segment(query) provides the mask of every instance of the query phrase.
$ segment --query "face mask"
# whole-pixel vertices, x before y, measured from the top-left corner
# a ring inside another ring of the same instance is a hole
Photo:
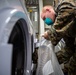
[[[52,25],[54,22],[51,20],[53,19],[47,18],[43,21],[48,25]]]

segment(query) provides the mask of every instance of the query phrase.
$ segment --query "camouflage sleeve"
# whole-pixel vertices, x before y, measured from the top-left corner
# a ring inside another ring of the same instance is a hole
[[[57,16],[55,21],[52,27],[48,32],[49,36],[49,38],[54,46],[55,45],[62,39],[60,38],[62,38],[66,36],[66,35],[69,36],[74,36],[74,29],[73,31],[75,20],[74,21],[75,17],[75,15],[74,11],[75,13],[74,5],[71,5],[73,4],[66,2],[62,2],[64,3],[61,3],[58,7],[56,11],[57,12]]]
[[[53,44],[54,45],[56,45],[61,39],[62,38],[63,38],[65,42],[65,46],[64,49],[63,49],[57,53],[57,56],[60,63],[62,63],[69,60],[73,53],[75,49],[74,44],[75,30],[74,31],[75,27],[75,19],[76,13],[75,15],[76,10],[74,8],[76,7],[72,4],[67,2],[65,2],[61,3],[58,7],[56,13],[57,11],[57,16],[54,24],[50,30],[48,31],[49,37],[49,38]]]
[[[69,75],[76,75],[76,51],[75,51],[69,62],[69,68],[68,66]]]
[[[48,37],[48,38],[52,43],[54,46],[57,45],[58,42],[60,41],[62,37],[59,35],[57,33],[53,27],[50,27],[52,28],[47,31],[47,32],[49,36]]]
[[[57,16],[55,22],[53,26],[54,30],[52,33],[50,30],[50,35],[54,35],[51,37],[56,39],[56,41],[54,39],[52,40],[55,41],[57,44],[58,40],[57,39],[58,39],[57,34],[55,37],[54,32],[59,35],[60,39],[63,38],[65,42],[65,47],[61,49],[62,50],[56,53],[58,60],[60,64],[63,63],[67,63],[68,61],[68,67],[67,67],[69,74],[70,75],[76,75],[76,52],[74,43],[75,39],[76,29],[75,31],[76,27],[76,24],[75,26],[76,23],[75,24],[76,17],[76,9],[74,8],[76,8],[74,4],[73,2],[73,4],[69,2],[64,2],[60,4],[57,9]],[[65,66],[66,68],[66,65]]]
[[[75,19],[76,13],[76,9],[75,5],[69,2],[67,2],[63,1],[60,5],[59,4],[56,10],[57,14],[57,15],[54,25],[53,25],[57,33],[64,37],[65,35],[70,36],[71,36],[75,33],[71,31],[75,31],[73,30],[74,28]]]
[[[76,54],[75,45],[74,41],[75,43],[75,38],[71,37],[65,37],[64,40],[65,40],[65,44],[66,44],[64,48],[60,51],[56,53],[58,60],[60,64],[63,63],[64,63],[64,72],[67,72],[67,70],[69,74],[67,75],[76,75]]]
[[[74,45],[75,37],[74,39],[75,35],[75,12],[76,10],[74,8],[76,7],[72,4],[67,2],[65,2],[61,3],[58,7],[57,12],[58,17],[57,15],[54,25],[54,29],[55,28],[57,34],[61,36],[64,40],[65,41],[65,45],[64,49],[61,50],[63,51],[58,52],[57,55],[59,62],[62,63],[69,60],[71,56],[72,56],[75,49]]]
[[[60,64],[64,62],[65,63],[69,61],[70,57],[72,57],[72,56],[75,51],[75,45],[74,44],[75,38],[71,37],[66,37],[66,35],[64,39],[65,43],[65,47],[60,50],[60,51],[56,53],[58,60]]]

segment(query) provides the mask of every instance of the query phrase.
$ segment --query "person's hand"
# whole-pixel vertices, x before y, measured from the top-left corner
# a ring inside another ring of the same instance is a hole
[[[44,32],[45,33],[41,36],[44,37],[46,39],[48,39],[49,36],[47,32],[48,31]]]

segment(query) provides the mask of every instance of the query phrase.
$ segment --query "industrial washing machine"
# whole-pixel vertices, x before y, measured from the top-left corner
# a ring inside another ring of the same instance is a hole
[[[32,59],[33,43],[33,37],[32,24],[28,16],[27,10],[26,9],[23,3],[23,0],[0,0],[0,75],[32,75],[32,66],[31,68],[32,63]]]

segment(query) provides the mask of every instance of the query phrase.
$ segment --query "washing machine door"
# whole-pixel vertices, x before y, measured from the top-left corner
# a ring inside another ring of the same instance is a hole
[[[26,56],[27,52],[26,54],[27,50],[27,43],[26,38],[27,40],[25,29],[24,31],[24,27],[22,23],[21,25],[21,21],[18,21],[15,25],[10,36],[8,43],[12,44],[13,46],[12,59],[12,67],[11,65],[12,70],[12,74],[10,75],[23,75],[24,73],[24,67],[25,69],[24,65],[25,65],[27,60],[26,59],[27,54]]]
[[[23,8],[21,1],[22,0],[1,0],[0,5],[0,75],[29,75],[33,74],[31,73],[32,57],[32,52],[33,46],[32,48],[33,41],[31,41],[31,36],[33,36],[32,30],[31,23],[28,16],[26,8]]]
[[[12,30],[8,39],[8,41],[7,45],[3,46],[5,45],[1,46],[0,44],[0,57],[1,63],[0,64],[1,68],[0,69],[0,75],[31,75],[32,73],[31,72],[31,68],[32,58],[31,60],[32,56],[32,44],[30,44],[34,42],[31,42],[31,36],[33,35],[30,34],[28,29],[29,29],[25,20],[23,19],[19,19],[15,24],[13,28],[12,29]]]

